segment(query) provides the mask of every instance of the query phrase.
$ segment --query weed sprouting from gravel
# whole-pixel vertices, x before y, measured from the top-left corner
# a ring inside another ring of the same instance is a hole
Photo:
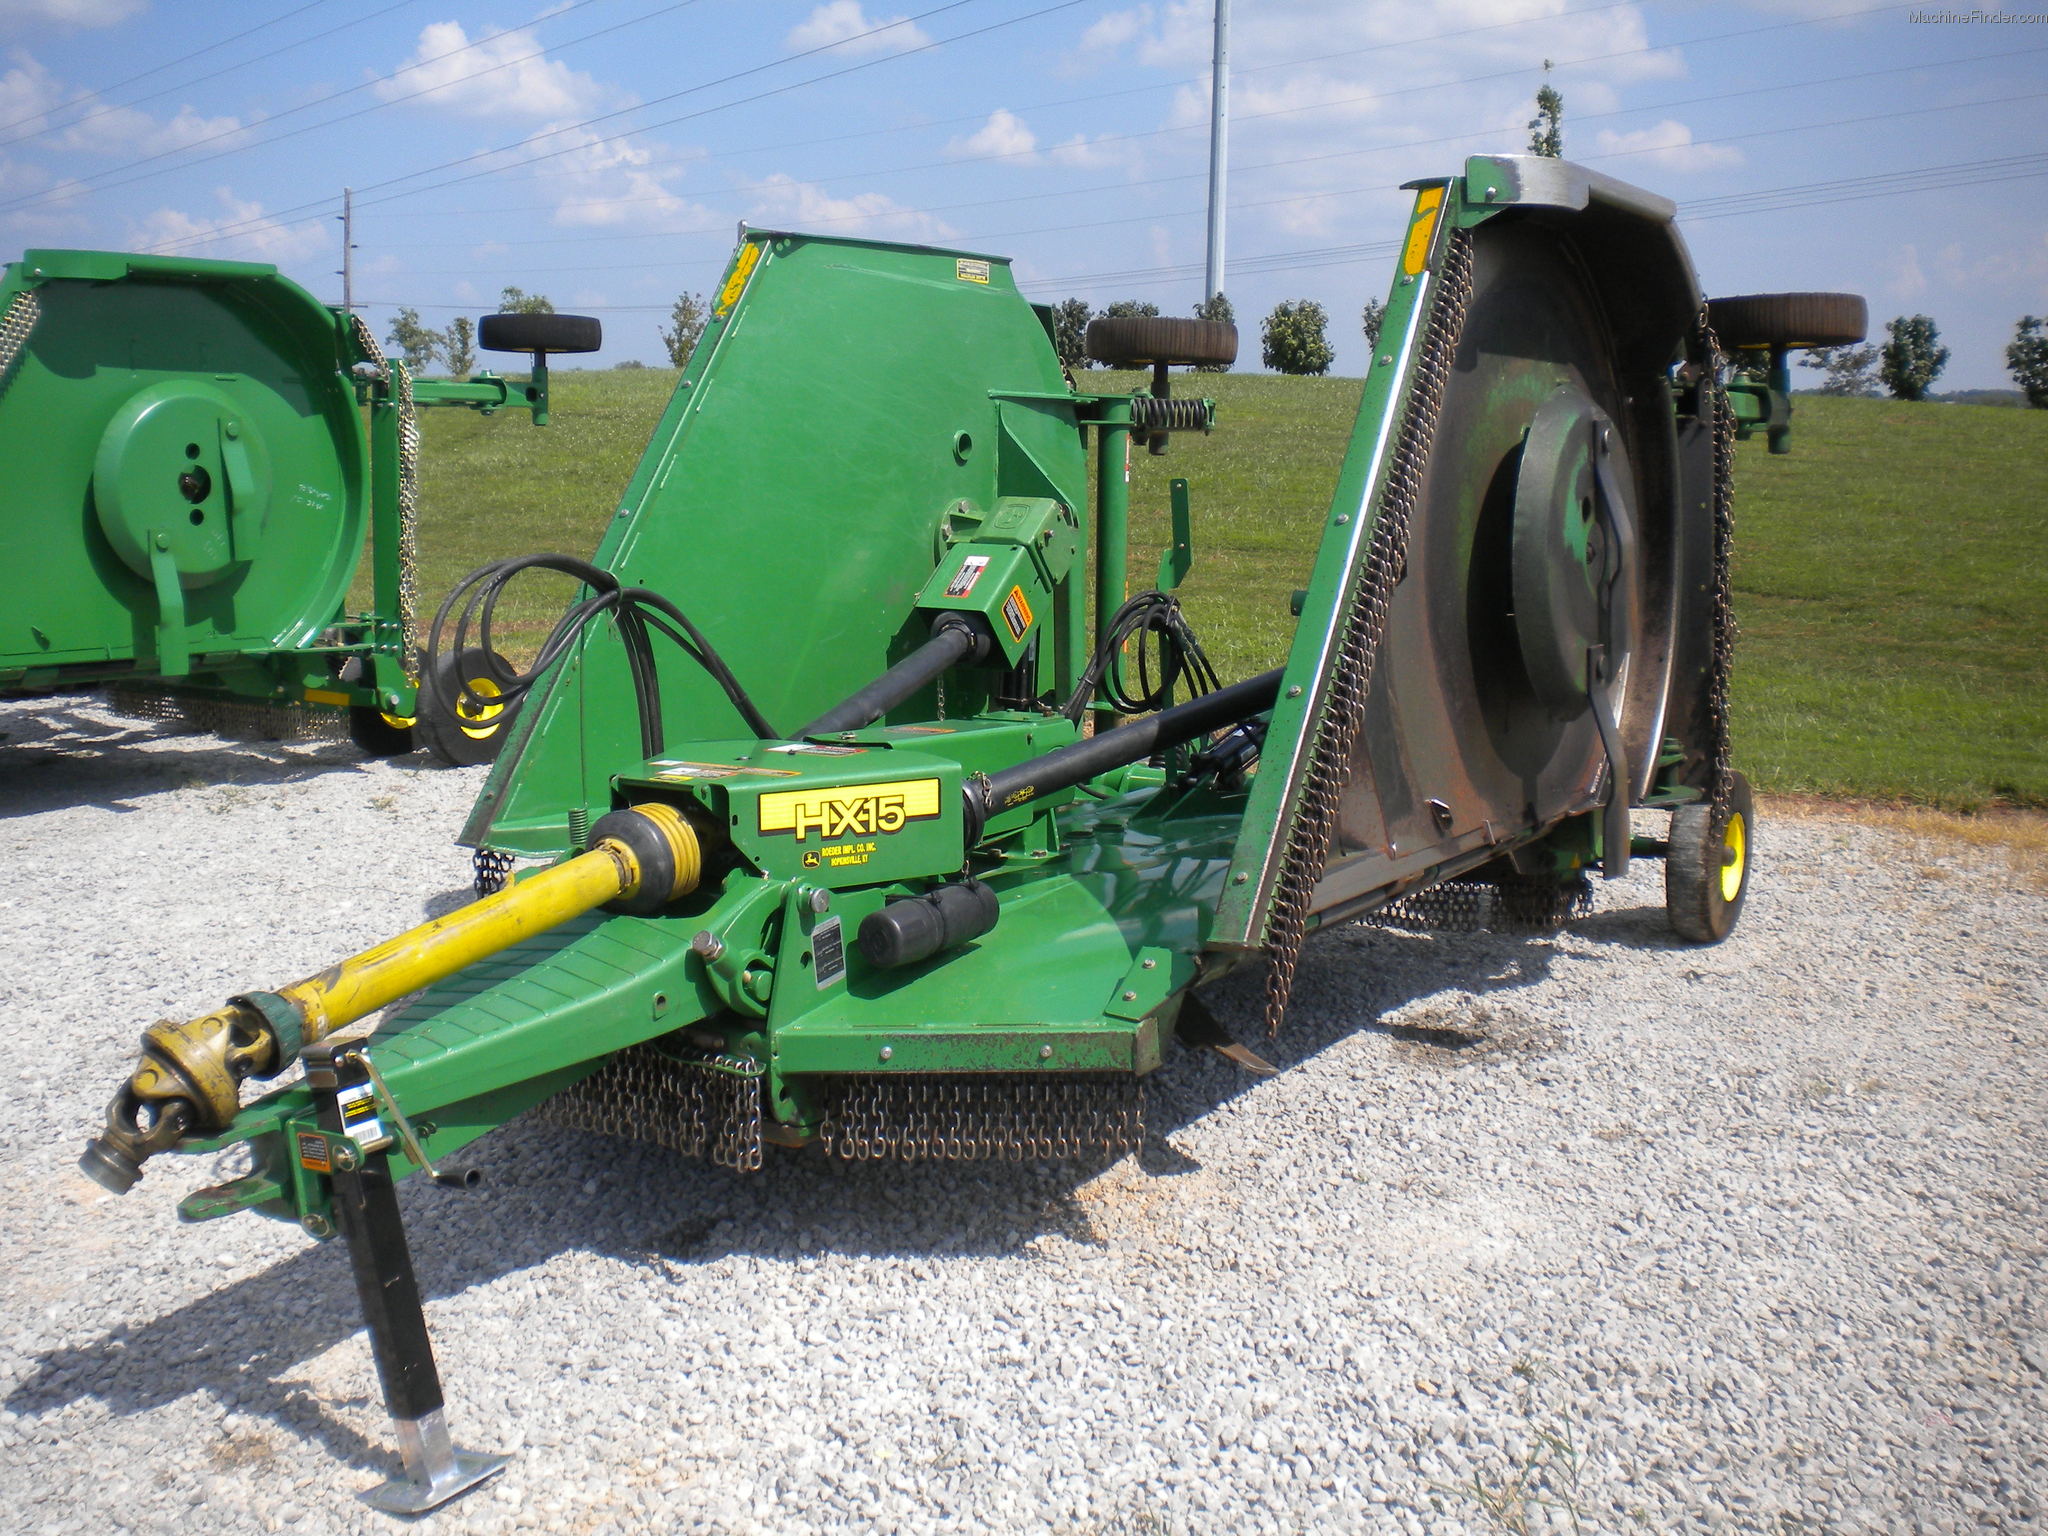
[[[1548,1373],[1541,1362],[1526,1358],[1510,1368],[1515,1379],[1516,1411],[1527,1427],[1527,1444],[1503,1469],[1475,1468],[1461,1481],[1429,1483],[1432,1506],[1441,1514],[1448,1499],[1476,1506],[1490,1528],[1514,1536],[1561,1530],[1580,1536],[1587,1528],[1582,1498],[1588,1463],[1586,1444],[1569,1411],[1549,1406],[1540,1385]]]

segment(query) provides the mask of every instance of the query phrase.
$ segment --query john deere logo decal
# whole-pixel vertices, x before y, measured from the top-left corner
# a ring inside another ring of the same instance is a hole
[[[912,821],[938,817],[940,780],[933,778],[866,785],[784,791],[762,795],[758,802],[758,826],[761,834],[791,834],[800,845],[816,834],[821,840],[894,834]]]

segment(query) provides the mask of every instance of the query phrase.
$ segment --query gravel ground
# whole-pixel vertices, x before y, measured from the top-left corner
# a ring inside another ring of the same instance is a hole
[[[2048,897],[2011,880],[1995,853],[1930,848],[1839,820],[1767,823],[1755,889],[1736,937],[1711,951],[1676,948],[1664,930],[1656,865],[1600,892],[1598,912],[1556,940],[1348,929],[1311,943],[1270,1081],[1180,1055],[1154,1086],[1148,1151],[1111,1167],[836,1167],[791,1154],[744,1178],[645,1149],[518,1122],[478,1145],[490,1182],[472,1194],[408,1186],[404,1198],[459,1443],[518,1453],[503,1477],[423,1524],[435,1532],[1063,1532],[1671,1530],[1795,1533],[2038,1529],[2048,1508],[2048,1263],[2040,1209],[2048,1150]],[[0,1006],[13,1108],[0,1126],[0,1497],[27,1533],[388,1531],[395,1523],[354,1500],[395,1461],[341,1249],[252,1216],[182,1228],[172,1206],[206,1169],[166,1159],[123,1201],[96,1192],[72,1167],[147,1022],[295,975],[448,906],[468,880],[451,840],[479,774],[356,762],[346,748],[254,749],[127,726],[81,703],[0,712]],[[1213,989],[1215,1011],[1250,1037],[1257,998],[1249,977]]]

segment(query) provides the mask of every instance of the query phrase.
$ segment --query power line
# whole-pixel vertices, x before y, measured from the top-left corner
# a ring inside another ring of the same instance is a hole
[[[849,38],[840,39],[789,55],[690,87],[653,100],[592,117],[579,122],[562,125],[546,130],[535,137],[546,138],[576,131],[635,112],[643,111],[662,102],[670,101],[756,74],[823,52],[842,47],[848,43],[879,34],[968,4],[980,3],[980,0],[947,0],[947,2],[914,16],[896,19],[882,26],[873,28]],[[375,190],[396,186],[401,183],[490,157],[510,153],[520,147],[518,144],[477,152],[435,165],[389,178],[381,182],[373,183],[364,190]],[[225,226],[205,237],[179,242],[179,246],[164,247],[173,250],[185,244],[202,243],[219,238],[257,224],[285,219],[322,206],[320,202],[309,202],[257,219],[245,220],[233,225]],[[910,49],[889,57],[869,61],[863,64],[815,78],[820,79],[829,79],[841,74],[850,73],[857,69],[866,68],[912,53],[927,51],[929,47],[941,45],[927,45],[926,48]],[[577,144],[534,158],[544,159],[581,149],[591,149],[630,135],[620,134],[583,144]],[[439,183],[425,187],[415,188],[408,192],[393,196],[407,196],[434,190],[441,185],[448,185],[472,178],[466,175],[447,183]],[[343,121],[350,117],[362,115],[360,111],[321,124],[309,125],[306,129],[294,130],[294,133],[312,131],[316,128],[330,126],[335,122]],[[1049,9],[1062,9],[1069,5],[1083,3],[1083,0],[1064,0],[1064,4],[1054,6]],[[693,4],[696,0],[679,0],[679,4],[666,9],[677,9],[682,5]],[[705,114],[697,113],[673,120],[677,122]],[[775,95],[780,91],[769,91],[762,95]],[[794,89],[796,86],[784,86],[780,90]],[[391,201],[391,196],[376,201]],[[578,0],[578,3],[590,3],[590,0]],[[1032,18],[1028,16],[1016,19],[1025,20]],[[962,35],[970,36],[979,34],[970,33]],[[493,172],[483,172],[475,174],[490,174]],[[722,107],[707,110],[723,110]],[[814,81],[798,83],[816,83]],[[288,137],[293,135],[284,135],[279,137]],[[510,167],[498,167],[502,170]],[[644,17],[635,20],[648,19]],[[223,151],[229,153],[238,151]],[[733,105],[742,103],[728,103]],[[268,143],[277,141],[263,141]],[[366,111],[375,109],[362,109]],[[952,41],[957,39],[942,40]],[[749,100],[762,98],[756,97]]]
[[[252,148],[265,147],[444,90],[451,82],[445,82],[247,144],[235,145],[184,162],[178,169],[190,169]],[[474,50],[496,39],[492,34],[381,76],[262,118],[265,125],[393,81],[407,73]],[[118,175],[223,139],[237,137],[251,130],[240,125],[233,128],[73,180],[74,186]],[[608,26],[558,45],[563,50],[698,2],[677,0],[657,11]],[[503,61],[464,77],[465,82],[546,56],[547,48]],[[54,190],[0,204],[1,209],[37,203],[58,195]],[[153,173],[95,186],[94,191],[110,190],[155,177]],[[592,4],[597,0],[572,0],[553,15],[564,15]]]
[[[629,136],[635,132],[646,132],[688,121],[736,106],[744,105],[811,84],[830,79],[887,61],[873,60],[801,82],[796,82],[748,97],[631,130],[583,145],[574,145],[510,164],[488,168],[443,181],[390,193],[386,197],[372,200],[376,204],[386,203],[455,185],[481,177],[518,169],[580,149],[595,148]],[[1297,108],[1285,108],[1259,114],[1240,114],[1239,120],[1289,115],[1302,112],[1323,110],[1357,101],[1372,100],[1392,96],[1515,77],[1529,72],[1526,68],[1494,72],[1460,80],[1405,87],[1395,91],[1379,92],[1338,102],[1313,104]],[[1681,46],[1694,46],[1698,44],[1746,37],[1850,18],[1877,14],[1905,8],[1918,0],[1902,0],[1902,2],[1786,22],[1774,23],[1715,34],[1690,40]],[[158,247],[161,251],[173,251],[226,238],[250,228],[283,221],[299,213],[321,205],[309,203],[278,212],[221,226],[201,236],[194,236]],[[1069,8],[1082,0],[1063,0],[1060,4],[934,43],[893,56],[900,58],[923,52],[970,37]],[[509,153],[509,149],[480,152],[443,165],[389,179],[382,183],[373,184],[369,190],[395,186],[401,182],[497,154]],[[932,168],[934,164],[966,164],[1019,158],[1018,154],[994,154],[945,162],[925,163],[865,174],[871,176],[906,173],[912,170]],[[1664,51],[1660,48],[1647,46],[1563,61],[1563,68]],[[1184,128],[1169,128],[1118,135],[1105,136],[1091,142],[1090,147],[1098,147],[1102,144],[1124,142],[1188,130]],[[651,106],[709,87],[699,86],[642,105]],[[583,124],[572,124],[558,131],[565,132],[606,118],[589,119]],[[932,10],[905,20],[916,21],[937,12]],[[753,74],[771,66],[763,65],[741,74]],[[617,117],[623,113],[612,113],[605,117]],[[955,7],[942,5],[941,10]],[[712,86],[726,81],[713,81]],[[891,27],[903,24],[896,21]],[[740,77],[730,75],[727,80]]]
[[[1668,100],[1574,116],[1574,123],[1594,122],[1755,95],[1801,91],[1821,86],[1860,82],[1890,75],[2048,51],[2048,44],[2031,49],[2007,50],[1926,64],[1918,63]],[[886,214],[816,219],[813,223],[857,222],[872,218],[937,214],[1086,195],[1107,191],[1123,192],[1201,179],[1200,171],[922,207],[887,210]],[[632,232],[548,236],[522,240],[491,240],[490,245],[505,248],[683,238],[701,234],[726,232],[730,220],[715,224]],[[1238,172],[1252,172],[1459,142],[1479,136],[1483,130],[1469,130],[1428,139],[1398,140],[1310,156],[1236,165]],[[470,249],[482,242],[471,239],[455,241],[406,241],[405,249]],[[729,189],[740,194],[773,186],[773,182],[746,182]],[[611,206],[611,199],[542,207]],[[678,198],[690,195],[685,187],[667,195]],[[454,275],[423,271],[416,276]],[[940,165],[973,162],[947,161]]]
[[[282,45],[269,51],[225,66],[209,74],[182,80],[176,85],[137,97],[124,104],[109,104],[61,126],[68,131],[115,111],[130,109],[173,93],[187,90],[258,63],[265,62],[282,54],[334,35],[340,32],[376,19],[409,5],[417,3],[417,0],[395,0],[395,2],[367,15],[356,16],[336,26]],[[327,3],[327,0],[311,0],[311,3],[236,36],[245,37],[317,5]],[[36,120],[36,114],[1,126],[0,131],[15,128]],[[122,88],[119,85],[88,93],[79,100],[105,96],[108,92]],[[1,148],[36,136],[37,130],[10,140],[0,141]],[[122,86],[172,66],[166,64],[133,77]],[[182,63],[212,49],[201,49],[173,63]],[[225,43],[212,45],[216,49]]]

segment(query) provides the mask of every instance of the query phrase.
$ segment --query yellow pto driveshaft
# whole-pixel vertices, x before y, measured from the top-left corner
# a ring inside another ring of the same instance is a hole
[[[650,803],[607,815],[592,828],[590,850],[272,993],[254,992],[236,997],[220,1009],[186,1022],[160,1021],[144,1031],[140,1064],[111,1103],[106,1127],[80,1157],[80,1170],[113,1193],[125,1193],[140,1178],[142,1161],[192,1135],[225,1131],[239,1110],[242,1081],[281,1072],[303,1048],[425,986],[598,907],[652,913],[696,888],[702,869],[701,845],[688,821],[668,804]]]

